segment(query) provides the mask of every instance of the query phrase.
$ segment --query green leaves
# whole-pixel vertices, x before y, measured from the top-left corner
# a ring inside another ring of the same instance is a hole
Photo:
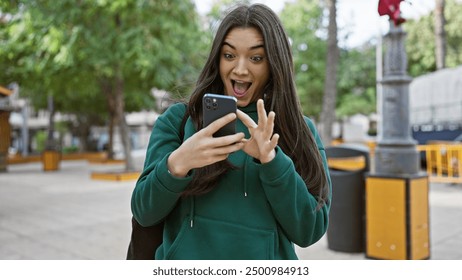
[[[404,24],[404,28],[407,33],[406,44],[406,51],[408,56],[409,74],[414,77],[428,73],[436,70],[435,43],[434,25],[433,12],[428,15],[423,16],[417,20],[410,20]],[[460,46],[462,39],[462,19],[460,15],[462,12],[462,3],[455,0],[446,0],[445,11],[445,16],[446,22],[445,26],[446,38],[446,67],[450,68],[462,64],[462,52]]]
[[[97,85],[100,79],[122,75],[126,90],[131,92],[131,97],[135,94],[150,96],[150,89],[154,87],[167,90],[179,90],[178,84],[188,84],[198,73],[203,61],[199,59],[206,50],[202,39],[204,33],[200,28],[198,16],[191,1],[187,0],[160,1],[152,0],[75,0],[50,1],[27,0],[4,3],[0,6],[2,14],[11,11],[15,19],[0,25],[2,48],[0,52],[0,61],[4,61],[8,66],[1,75],[3,81],[18,81],[25,92],[35,92],[43,98],[50,92],[72,92],[78,96],[89,90],[94,93],[86,98],[100,94]],[[145,102],[146,97],[132,98],[141,101],[132,109],[139,109],[149,105]],[[77,98],[73,106],[80,106]]]
[[[300,97],[301,103],[305,114],[317,117],[321,111],[324,83],[326,50],[327,46],[325,40],[317,35],[323,33],[325,28],[322,24],[322,7],[319,1],[300,0],[295,2],[286,4],[280,16],[290,38],[293,52],[297,91]]]
[[[106,114],[107,108],[99,86],[99,80],[123,75],[125,100],[128,111],[153,107],[153,101],[150,91],[152,87],[172,92],[176,96],[188,96],[208,53],[212,33],[203,26],[191,0],[59,0],[33,0],[13,1],[0,1],[0,18],[8,18],[8,21],[0,21],[0,62],[2,69],[0,76],[1,83],[19,82],[22,94],[30,93],[38,106],[46,106],[46,95],[55,94],[56,108],[63,112],[79,112],[83,114],[97,111]],[[280,16],[292,42],[297,88],[305,114],[318,118],[321,108],[324,84],[326,48],[326,29],[322,1],[299,0],[287,2]],[[358,112],[369,113],[375,106],[375,45],[367,44],[361,48],[341,50],[338,83],[337,113],[342,116]],[[433,15],[429,14],[416,21],[410,20],[403,25],[407,33],[406,45],[410,75],[414,76],[433,71],[435,67]],[[462,39],[462,3],[452,0],[446,0],[446,11],[447,66],[451,67],[462,64],[462,52],[460,46]],[[214,1],[213,7],[207,19],[210,24],[218,22],[224,10],[233,5],[233,0]]]

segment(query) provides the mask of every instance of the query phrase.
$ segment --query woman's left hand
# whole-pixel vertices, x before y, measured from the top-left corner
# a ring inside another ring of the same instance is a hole
[[[278,142],[279,136],[278,134],[273,134],[274,126],[275,113],[271,112],[267,115],[264,107],[264,103],[261,99],[257,101],[258,123],[257,125],[248,115],[237,109],[237,116],[248,128],[251,136],[250,139],[244,139],[244,144],[243,151],[254,158],[258,159],[262,163],[270,162],[276,156],[275,148]]]

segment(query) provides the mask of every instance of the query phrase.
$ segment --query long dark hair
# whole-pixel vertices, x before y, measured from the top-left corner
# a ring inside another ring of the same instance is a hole
[[[291,48],[288,37],[277,15],[269,8],[262,4],[255,4],[250,6],[244,5],[239,6],[228,13],[221,23],[214,38],[209,56],[199,77],[188,104],[188,112],[198,130],[202,128],[202,96],[208,92],[220,93],[224,92],[224,85],[220,77],[219,68],[220,55],[222,44],[227,34],[234,28],[250,27],[257,28],[261,33],[264,39],[264,45],[270,68],[270,79],[264,90],[265,96],[265,104],[267,112],[271,110],[276,113],[275,124],[275,132],[280,135],[279,146],[293,161],[296,169],[303,179],[310,193],[317,197],[320,205],[324,204],[328,198],[328,187],[326,174],[321,157],[314,138],[304,119],[294,82],[294,71]],[[196,195],[206,193],[213,189],[222,175],[231,168],[235,168],[226,160],[205,167],[196,169],[192,181],[185,192],[186,195]]]

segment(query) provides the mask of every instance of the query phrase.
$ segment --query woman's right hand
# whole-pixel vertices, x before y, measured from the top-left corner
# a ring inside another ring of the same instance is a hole
[[[230,154],[243,148],[244,144],[242,140],[244,139],[244,133],[237,133],[232,135],[220,137],[213,137],[213,134],[226,124],[236,119],[236,114],[231,113],[213,122],[196,133],[184,141],[176,150],[172,152],[168,159],[168,169],[171,174],[177,177],[184,177],[193,169],[209,165],[226,159]]]

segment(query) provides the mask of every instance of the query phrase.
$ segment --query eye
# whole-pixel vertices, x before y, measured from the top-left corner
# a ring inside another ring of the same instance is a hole
[[[229,53],[224,53],[223,56],[225,59],[230,60],[234,58],[234,55]]]
[[[263,56],[257,55],[256,56],[252,56],[250,59],[254,62],[261,62],[264,58]]]

